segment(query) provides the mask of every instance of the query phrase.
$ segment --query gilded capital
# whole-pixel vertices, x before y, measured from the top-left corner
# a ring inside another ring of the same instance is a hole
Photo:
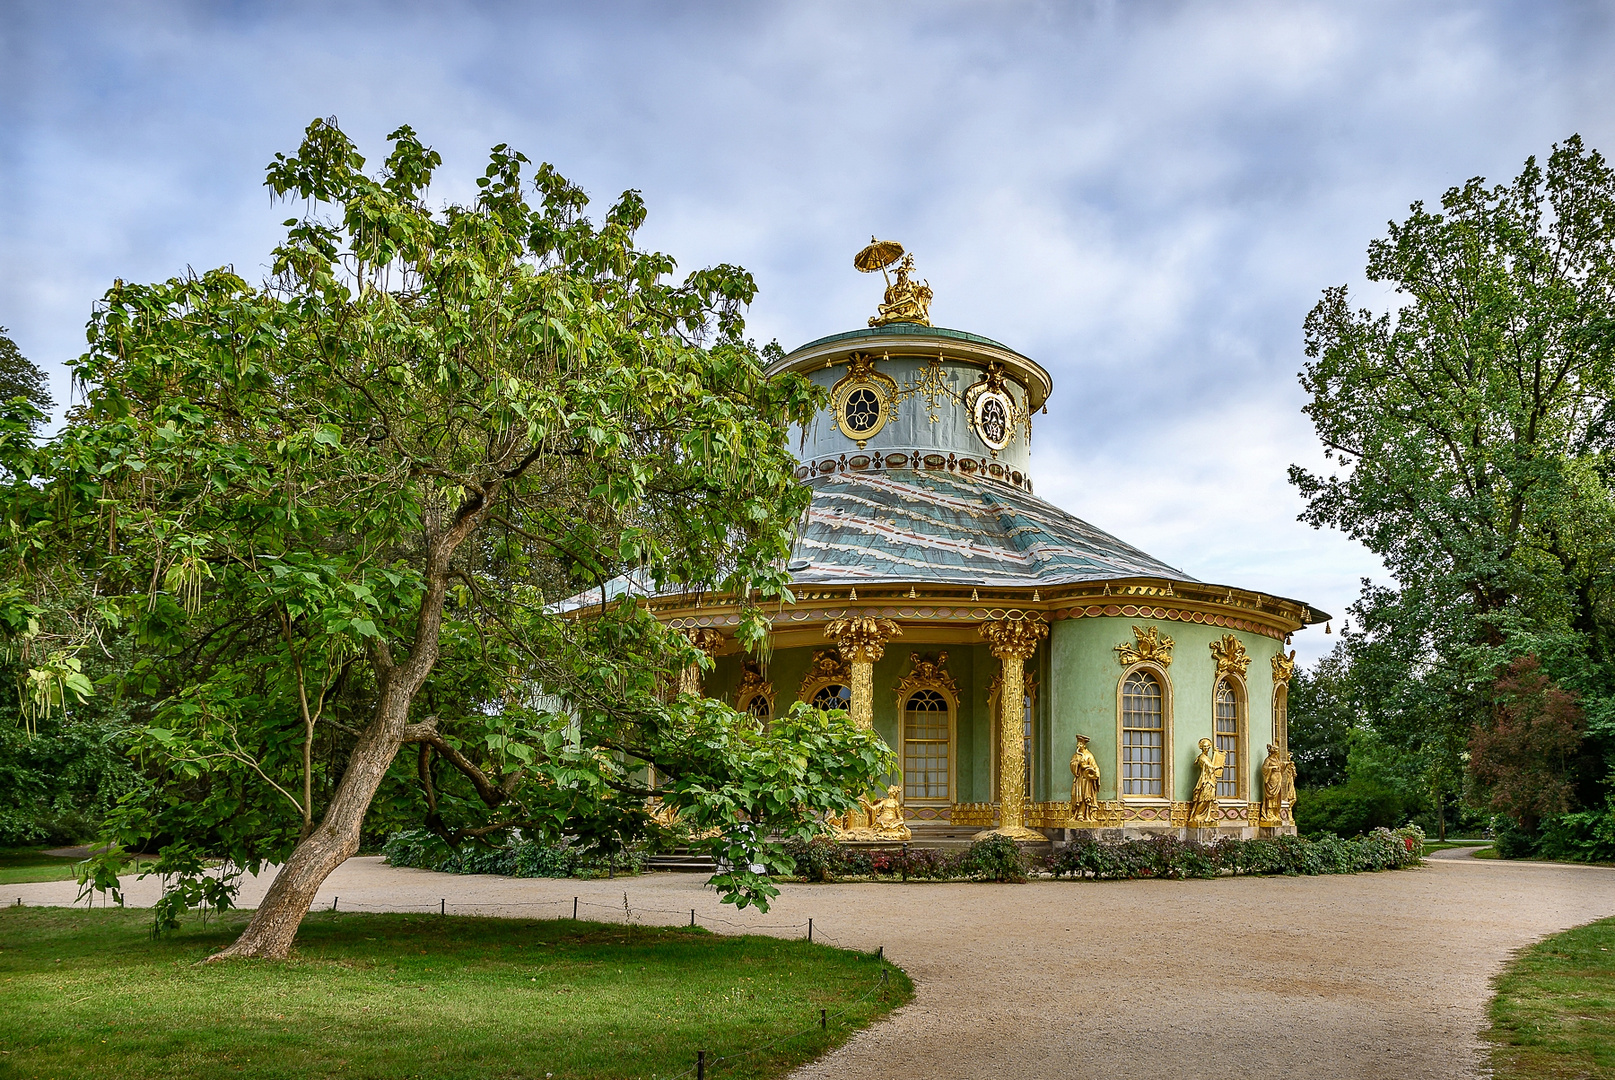
[[[980,624],[979,633],[988,642],[991,653],[1000,660],[1025,659],[1034,653],[1038,644],[1049,632],[1047,623],[1038,618],[996,620]]]
[[[711,655],[722,646],[723,636],[720,632],[711,628],[685,629],[684,634],[691,643],[702,652]]]
[[[1119,663],[1125,666],[1145,661],[1157,663],[1163,668],[1171,665],[1174,642],[1171,637],[1160,633],[1158,627],[1152,625],[1147,628],[1134,625],[1132,629],[1135,641],[1131,643],[1125,642],[1114,647]]]
[[[884,644],[893,637],[901,636],[902,630],[893,620],[859,616],[834,620],[825,627],[824,636],[835,640],[842,656],[850,663],[877,662],[884,654]]]
[[[1271,661],[1274,685],[1288,685],[1294,673],[1295,667],[1295,651],[1291,650],[1287,656],[1282,652],[1272,657]]]
[[[1216,661],[1216,671],[1219,678],[1229,674],[1244,676],[1250,663],[1250,658],[1238,637],[1232,634],[1226,634],[1218,641],[1212,642],[1209,648]]]

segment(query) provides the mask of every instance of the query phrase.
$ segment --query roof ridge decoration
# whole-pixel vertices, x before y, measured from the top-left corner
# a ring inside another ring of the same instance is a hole
[[[1114,647],[1119,663],[1126,666],[1142,662],[1153,662],[1164,668],[1171,665],[1174,642],[1171,637],[1160,633],[1158,626],[1152,625],[1147,628],[1135,625],[1131,628],[1135,639],[1134,643],[1123,642]]]

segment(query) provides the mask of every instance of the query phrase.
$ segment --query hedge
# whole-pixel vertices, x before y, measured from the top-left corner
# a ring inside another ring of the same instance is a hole
[[[1314,841],[1296,836],[1244,840],[1228,837],[1212,842],[1184,841],[1168,835],[1120,842],[1100,842],[1085,833],[1047,856],[1029,853],[1004,837],[994,836],[975,843],[969,849],[951,854],[932,849],[895,850],[850,848],[825,838],[788,845],[797,876],[810,881],[831,881],[843,878],[946,880],[1026,881],[1030,876],[1047,874],[1057,878],[1105,880],[1212,878],[1223,874],[1314,875],[1399,869],[1420,863],[1425,834],[1415,825],[1393,831],[1381,828],[1351,841],[1328,835]]]
[[[564,843],[544,845],[530,840],[512,840],[499,847],[476,845],[456,850],[428,830],[412,829],[393,833],[381,850],[388,864],[462,874],[488,874],[527,878],[599,877],[609,874],[636,874],[644,871],[648,863],[648,855],[630,850],[608,858]]]

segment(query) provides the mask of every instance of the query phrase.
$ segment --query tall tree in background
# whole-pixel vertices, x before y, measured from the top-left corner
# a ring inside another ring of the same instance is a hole
[[[1455,784],[1472,733],[1493,728],[1507,693],[1499,684],[1514,659],[1534,654],[1551,682],[1575,691],[1587,707],[1595,749],[1615,749],[1615,617],[1615,504],[1610,491],[1615,409],[1615,176],[1603,158],[1575,137],[1554,148],[1545,170],[1532,158],[1512,183],[1489,187],[1479,178],[1446,193],[1439,212],[1420,204],[1369,248],[1368,278],[1395,286],[1400,303],[1387,315],[1351,307],[1345,287],[1329,288],[1306,320],[1306,410],[1337,469],[1325,476],[1292,466],[1291,478],[1309,502],[1303,521],[1340,528],[1383,558],[1395,581],[1394,589],[1366,589],[1356,608],[1363,661],[1383,665],[1370,682],[1395,690],[1369,717],[1388,739],[1426,760],[1433,774]],[[1586,753],[1563,758],[1584,799],[1596,798],[1602,769],[1586,767]],[[1473,778],[1488,788],[1505,781],[1491,772]]]
[[[378,176],[333,122],[315,121],[299,150],[269,166],[267,186],[301,204],[261,288],[224,269],[150,285],[118,283],[96,309],[78,375],[90,392],[67,430],[29,466],[39,482],[12,486],[13,511],[55,532],[29,556],[38,580],[91,580],[136,650],[122,687],[135,717],[130,748],[148,764],[148,783],[114,814],[114,836],[129,845],[167,838],[160,867],[199,887],[204,855],[248,867],[284,862],[249,926],[225,955],[284,957],[319,884],[359,846],[363,822],[384,782],[414,787],[426,823],[452,842],[475,836],[584,834],[606,847],[631,840],[646,824],[646,765],[655,766],[666,802],[720,835],[713,847],[737,868],[715,880],[730,901],[766,903],[773,889],[748,868],[785,862],[771,834],[808,835],[823,812],[844,809],[893,764],[883,743],[838,717],[799,709],[762,732],[723,704],[668,690],[702,654],[651,617],[644,594],[664,584],[721,589],[753,602],[734,634],[747,648],[767,640],[763,601],[785,597],[784,561],[807,493],[793,482],[786,430],[816,414],[820,394],[802,378],[767,379],[741,319],[755,287],[744,270],[720,265],[671,282],[672,259],[634,246],[646,209],[627,191],[597,226],[584,216],[586,196],[545,165],[524,185],[522,154],[496,146],[475,203],[430,211],[425,192],[440,158],[402,127]],[[584,618],[556,601],[583,590],[593,601]]]
[[[39,414],[47,413],[55,404],[48,390],[48,380],[41,369],[24,357],[4,326],[0,326],[0,405],[21,397],[30,409]],[[27,418],[29,431],[37,432],[45,417],[30,414]]]

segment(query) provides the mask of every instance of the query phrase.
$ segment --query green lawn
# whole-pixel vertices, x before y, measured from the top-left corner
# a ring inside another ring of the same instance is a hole
[[[1493,842],[1489,840],[1450,840],[1446,841],[1426,841],[1423,848],[1423,854],[1427,856],[1432,852],[1456,848],[1489,847]]]
[[[1490,1008],[1491,1026],[1487,1036],[1493,1044],[1492,1063],[1496,1080],[1608,1080],[1615,1077],[1615,919],[1606,919],[1547,938],[1516,957],[1497,981],[1497,992]]]
[[[0,885],[20,883],[74,879],[78,859],[46,855],[42,850],[35,848],[0,850]]]
[[[712,1070],[715,1078],[776,1077],[825,1051],[913,995],[903,972],[870,956],[797,940],[716,936],[697,929],[663,929],[580,922],[321,913],[306,919],[290,962],[199,962],[232,939],[246,920],[239,912],[152,942],[149,911],[22,908],[0,908],[0,1075],[33,1077],[266,1078],[598,1078],[670,1076],[693,1066],[699,1048],[714,1062],[807,1029],[806,1034]],[[818,1030],[821,1007],[830,1011],[828,1029]]]

